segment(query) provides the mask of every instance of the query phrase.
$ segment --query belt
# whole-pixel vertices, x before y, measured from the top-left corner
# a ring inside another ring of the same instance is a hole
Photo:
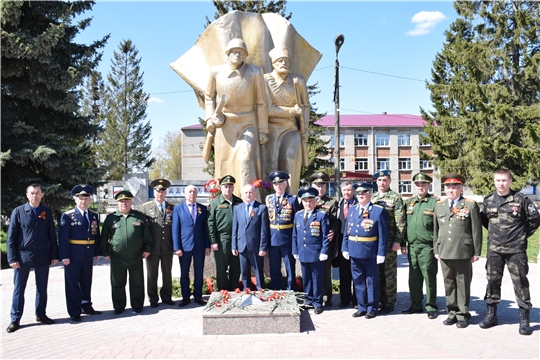
[[[95,244],[95,240],[71,240],[70,238],[69,243],[71,244],[80,245],[84,245]]]
[[[354,236],[350,236],[348,239],[348,240],[358,242],[370,242],[375,241],[379,238],[375,236],[373,237],[364,237]]]
[[[279,224],[275,225],[271,224],[270,227],[272,229],[280,230],[285,229],[289,229],[293,228],[293,224],[281,225]]]

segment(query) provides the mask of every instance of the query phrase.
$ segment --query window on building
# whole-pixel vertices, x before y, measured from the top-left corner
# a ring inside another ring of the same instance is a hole
[[[420,160],[420,168],[421,170],[428,169],[433,169],[433,167],[431,163],[427,160]]]
[[[411,158],[398,158],[398,169],[401,170],[410,170],[412,169]]]
[[[378,158],[377,161],[377,171],[385,170],[389,170],[390,168],[390,159],[386,158]]]
[[[340,147],[344,147],[345,145],[345,136],[344,134],[340,134]],[[330,143],[330,147],[334,147],[334,135],[331,135]]]
[[[402,194],[407,194],[412,193],[412,182],[409,180],[403,180],[399,181],[399,193]]]
[[[410,146],[411,144],[410,134],[399,134],[398,137],[398,146]]]
[[[419,135],[419,142],[420,146],[430,146],[429,140],[427,134],[425,132],[421,132]]]
[[[345,160],[344,158],[340,158],[340,170],[343,171],[345,170]]]
[[[390,146],[389,139],[389,134],[385,133],[379,133],[377,134],[376,135],[376,146],[379,147],[386,147]]]
[[[367,134],[355,134],[354,139],[354,145],[357,146],[367,146],[368,144],[368,138]]]
[[[355,158],[355,170],[358,171],[364,170],[368,170],[368,159],[366,158]]]

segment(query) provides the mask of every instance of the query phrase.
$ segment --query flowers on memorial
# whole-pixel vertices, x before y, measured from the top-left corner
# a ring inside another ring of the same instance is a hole
[[[221,189],[220,191],[219,180],[221,179],[217,178],[219,179],[212,179],[208,181],[203,185],[204,191],[208,192],[210,195],[211,200],[212,200],[221,195]]]
[[[299,307],[299,302],[304,300],[296,298],[299,295],[303,295],[304,293],[289,291],[277,291],[265,289],[260,289],[257,291],[248,290],[242,291],[238,288],[231,292],[227,290],[222,290],[218,293],[213,293],[204,310],[209,312],[213,309],[220,309],[222,314],[234,308],[247,311],[254,310],[260,311],[261,307],[251,307],[251,305],[242,305],[246,295],[247,296],[252,296],[265,303],[266,303],[270,313],[274,312],[275,309],[279,308],[292,314],[298,313]]]
[[[43,213],[42,211],[38,217],[39,218],[45,220],[46,218],[46,213],[44,210]]]

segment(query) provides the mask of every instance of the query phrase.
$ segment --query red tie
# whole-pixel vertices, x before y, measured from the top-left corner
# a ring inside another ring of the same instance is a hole
[[[344,207],[343,213],[344,217],[344,219],[346,219],[348,214],[349,208],[349,203],[350,202],[346,201]]]

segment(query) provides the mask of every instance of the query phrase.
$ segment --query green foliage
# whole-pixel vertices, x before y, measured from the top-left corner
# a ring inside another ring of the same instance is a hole
[[[149,95],[143,91],[143,75],[140,69],[141,59],[138,55],[138,50],[130,39],[119,42],[118,52],[114,51],[114,59],[112,59],[111,69],[107,77],[104,114],[105,118],[105,131],[101,133],[102,147],[101,159],[108,170],[107,178],[113,180],[121,180],[124,174],[139,171],[144,171],[151,167],[154,160],[151,156],[151,127],[150,120],[146,121],[146,112]]]
[[[434,153],[432,157],[423,153],[422,158],[429,159],[442,173],[455,172],[463,174],[472,188],[478,193],[485,194],[492,190],[492,172],[501,166],[513,172],[515,188],[519,188],[540,177],[540,54],[538,25],[540,21],[540,3],[528,1],[455,1],[454,6],[459,16],[445,33],[446,39],[441,52],[436,55],[432,71],[432,83],[427,83],[435,111],[430,112],[420,109],[428,123],[425,130]]]
[[[540,252],[540,231],[536,231],[529,239],[528,237],[528,242],[527,253],[528,261],[532,263],[538,263],[538,256]],[[483,238],[481,256],[484,257],[487,255],[487,240],[488,234],[487,230],[483,227]]]
[[[46,195],[43,202],[52,207],[57,215],[58,209],[70,201],[67,196],[74,184],[82,182],[93,184],[101,177],[100,171],[94,166],[92,150],[87,141],[99,131],[90,118],[79,113],[78,89],[96,66],[102,57],[100,51],[108,39],[108,35],[88,45],[74,43],[74,38],[90,24],[90,18],[74,22],[74,17],[79,17],[94,6],[94,1],[63,2],[59,1],[1,1],[0,8],[2,14],[1,55],[1,103],[2,127],[0,164],[2,168],[2,214],[9,214],[14,207],[26,201],[25,195],[26,186],[35,181],[43,186]]]
[[[245,1],[229,0],[219,1],[221,0],[212,0],[213,5],[216,7],[216,11],[214,15],[214,20],[215,20],[228,13],[235,10],[244,12],[259,13],[276,13],[288,20],[292,17],[292,13],[286,14],[286,0],[276,0],[278,1],[271,0],[267,2],[266,0],[249,0]],[[207,16],[206,21],[205,28],[209,26],[211,22]]]
[[[155,160],[149,173],[150,179],[164,178],[169,179],[182,179],[182,132],[179,130],[175,131],[168,131],[165,135],[161,145],[155,153]]]

